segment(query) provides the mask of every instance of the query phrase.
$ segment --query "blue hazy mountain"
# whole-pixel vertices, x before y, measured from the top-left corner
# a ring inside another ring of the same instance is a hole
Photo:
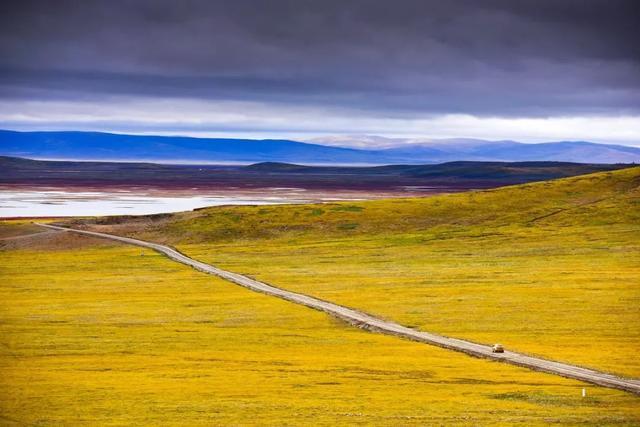
[[[259,162],[281,162],[311,164],[345,164],[438,163],[461,160],[474,161],[555,161],[589,163],[625,163],[640,162],[640,148],[584,142],[554,142],[534,144],[525,144],[513,141],[489,141],[469,139],[438,140],[424,143],[401,144],[395,147],[374,149],[349,148],[288,140],[261,140],[181,137],[114,134],[94,132],[21,132],[0,130],[0,155],[42,159],[141,161],[184,163],[205,163],[228,162],[254,163]]]
[[[169,136],[152,136],[116,134],[93,132],[28,132],[0,131],[0,154],[5,155],[33,158],[86,160],[154,161],[175,162],[245,162],[272,161],[314,163],[383,163],[385,158],[394,156],[371,151],[326,146],[287,140],[260,140],[238,139],[200,138]]]
[[[502,161],[506,162],[525,161],[549,161],[591,163],[625,163],[640,162],[640,148],[607,144],[599,144],[583,141],[565,141],[528,144],[511,141],[492,141],[472,140],[476,143],[469,143],[470,140],[441,140],[434,144],[416,144],[409,146],[382,150],[389,156],[429,156],[439,162],[444,162],[461,160],[472,161]]]

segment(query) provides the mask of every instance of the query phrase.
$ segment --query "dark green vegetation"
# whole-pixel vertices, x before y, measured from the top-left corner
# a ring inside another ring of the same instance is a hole
[[[295,187],[315,189],[412,190],[437,191],[488,187],[552,179],[595,172],[622,169],[630,165],[581,164],[557,162],[454,162],[435,165],[399,165],[376,167],[317,167],[278,163],[260,163],[249,166],[169,165],[144,163],[45,161],[6,157],[0,157],[0,183],[71,186],[101,186],[146,185],[190,188],[194,186],[202,186],[212,188],[239,186],[252,188],[271,187]]]
[[[521,183],[573,176],[601,171],[615,170],[632,166],[623,164],[614,165],[574,163],[566,162],[490,162],[456,161],[434,165],[394,165],[371,167],[329,167],[297,165],[293,164],[268,162],[256,164],[243,168],[247,171],[271,174],[328,175],[368,175],[422,178],[428,179],[436,183],[460,183],[475,182]]]

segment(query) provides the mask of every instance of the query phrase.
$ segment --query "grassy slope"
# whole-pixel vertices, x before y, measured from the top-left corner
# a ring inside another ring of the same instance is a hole
[[[106,225],[100,228],[173,243],[195,257],[238,272],[246,273],[285,288],[300,291],[361,309],[418,328],[487,343],[500,342],[513,349],[632,376],[640,376],[640,315],[637,309],[640,298],[640,167],[541,183],[431,198],[307,206],[250,207],[212,208],[162,219],[154,225],[144,221],[123,226]]]
[[[154,227],[152,219],[142,218],[135,234],[152,236],[165,241],[188,243],[211,243],[247,239],[314,237],[348,238],[359,235],[375,236],[414,232],[435,237],[445,237],[439,233],[467,233],[471,230],[489,230],[510,225],[529,227],[548,225],[581,226],[632,223],[640,218],[638,199],[640,180],[640,168],[632,168],[619,171],[592,174],[572,178],[436,197],[311,205],[213,207],[192,212],[158,216],[158,226]],[[115,225],[120,219],[107,217],[97,221],[102,225]],[[571,209],[563,215],[537,219],[563,209]]]
[[[44,230],[42,228],[32,224],[30,221],[18,220],[13,220],[11,221],[0,221],[0,239],[10,239],[14,237],[25,235],[25,234],[42,232]]]
[[[600,425],[640,423],[637,412],[638,396],[590,386],[588,398],[580,398],[581,383],[501,364],[479,360],[429,346],[360,331],[311,310],[251,292],[176,264],[152,252],[123,246],[60,249],[54,250],[15,250],[0,252],[0,417],[2,425],[246,425],[427,424],[547,424],[551,422]]]

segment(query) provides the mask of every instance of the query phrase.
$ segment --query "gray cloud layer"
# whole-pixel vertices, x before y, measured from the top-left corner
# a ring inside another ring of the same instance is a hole
[[[0,96],[6,99],[60,100],[93,99],[106,95],[197,98],[354,108],[388,116],[461,113],[482,116],[524,116],[640,114],[640,31],[637,0],[436,1],[416,0],[376,1],[372,0],[166,1],[41,1],[7,0],[0,5]]]

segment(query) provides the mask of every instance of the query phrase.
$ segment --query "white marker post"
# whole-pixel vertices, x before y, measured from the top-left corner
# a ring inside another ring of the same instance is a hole
[[[583,398],[586,397],[586,389],[584,388],[582,388],[582,396]]]

